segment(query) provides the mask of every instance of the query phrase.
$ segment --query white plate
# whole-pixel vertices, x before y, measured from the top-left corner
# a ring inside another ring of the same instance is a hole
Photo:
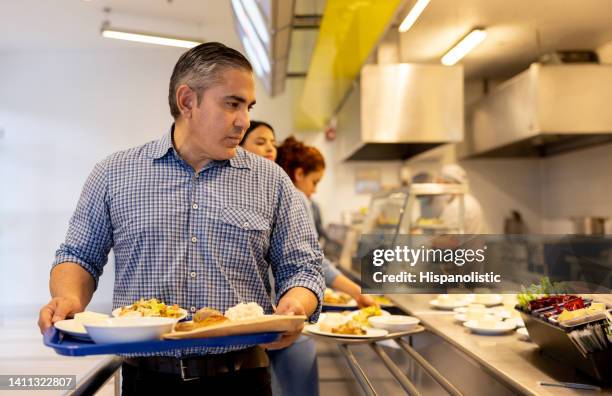
[[[483,304],[484,305],[488,307],[495,306],[503,303],[503,296],[499,294],[474,294],[474,298],[473,303]],[[482,301],[478,299],[483,299]]]
[[[182,315],[176,318],[172,318],[172,319],[181,320],[187,317],[188,313],[186,310],[181,308],[180,310],[182,314]],[[119,314],[121,310],[121,306],[112,311],[112,316],[116,318],[120,318]],[[123,316],[126,317],[141,318],[144,316],[139,316],[135,314],[133,316],[131,315]]]
[[[91,337],[88,334],[85,328],[81,323],[73,319],[68,319],[66,320],[62,320],[54,323],[55,328],[75,338],[80,340],[91,341]]]
[[[516,330],[516,333],[519,334],[521,339],[525,340],[529,340],[529,335],[526,328],[522,327]]]
[[[519,328],[524,328],[525,326],[525,325],[521,317],[511,317],[504,320],[511,322],[510,321],[514,322],[516,327]]]
[[[391,332],[398,332],[411,330],[419,324],[420,320],[414,317],[403,315],[383,315],[381,316],[374,316],[369,318],[368,320],[371,326],[375,328],[379,328],[384,329]]]
[[[365,328],[367,334],[363,335],[336,334],[331,332],[320,330],[317,324],[310,324],[312,325],[305,326],[304,330],[309,333],[338,338],[351,338],[364,339],[371,338],[382,337],[388,334],[388,331],[383,329],[369,328]]]
[[[462,323],[466,322],[469,320],[467,316],[468,316],[466,312],[465,314],[456,314],[454,317],[455,321]],[[488,318],[495,318],[495,315],[491,313],[485,313],[484,316]]]
[[[515,329],[516,327],[514,321],[497,321],[495,327],[484,327],[476,320],[471,320],[463,323],[463,326],[467,327],[473,332],[480,334],[487,335],[498,335],[506,333]]]
[[[454,320],[458,322],[462,323],[467,321],[467,314],[463,313],[459,313],[454,316]]]
[[[459,307],[463,307],[468,305],[472,302],[470,300],[464,299],[451,300],[451,301],[441,303],[436,299],[434,299],[429,302],[430,306],[431,306],[437,309],[444,310],[452,310]]]
[[[91,338],[97,343],[121,343],[160,340],[163,334],[171,332],[174,326],[178,321],[174,318],[148,317],[122,317],[118,318],[112,318],[84,324],[84,326]]]

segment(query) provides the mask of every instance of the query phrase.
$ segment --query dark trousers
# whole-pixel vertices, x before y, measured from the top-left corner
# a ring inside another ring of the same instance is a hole
[[[178,395],[182,396],[195,395],[247,395],[251,396],[260,395],[271,396],[271,380],[267,367],[244,369],[232,372],[206,377],[199,377],[185,381],[178,375],[151,371],[124,363],[122,367],[122,396],[143,395]]]

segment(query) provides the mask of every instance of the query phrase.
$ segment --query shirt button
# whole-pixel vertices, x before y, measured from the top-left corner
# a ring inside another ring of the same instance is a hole
[[[190,275],[191,278],[195,278],[197,276],[196,272],[191,272]]]
[[[193,203],[192,208],[194,209],[198,209],[198,204],[197,203]]]
[[[244,222],[243,225],[243,227],[247,228],[248,226],[249,228],[249,223],[248,222]]]
[[[192,244],[193,243],[196,243],[197,241],[197,239],[194,235],[191,239]]]
[[[196,307],[193,307],[193,305],[190,309],[191,312],[194,313],[197,311]]]

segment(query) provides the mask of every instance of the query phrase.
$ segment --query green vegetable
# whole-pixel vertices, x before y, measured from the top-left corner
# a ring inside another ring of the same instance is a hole
[[[517,297],[519,302],[519,306],[523,308],[528,308],[529,302],[543,297],[547,297],[551,295],[562,294],[566,294],[566,289],[562,283],[555,282],[551,282],[548,277],[542,277],[539,284],[533,284],[527,288],[521,287],[522,293],[518,294]]]

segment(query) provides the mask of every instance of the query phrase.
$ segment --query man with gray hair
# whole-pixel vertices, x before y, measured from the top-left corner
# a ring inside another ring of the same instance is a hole
[[[57,250],[50,281],[51,301],[40,310],[39,327],[44,332],[54,323],[84,310],[91,298],[112,247],[115,258],[115,276],[113,308],[129,305],[141,298],[155,298],[187,308],[193,313],[203,306],[223,311],[241,302],[257,302],[267,313],[304,314],[316,321],[321,306],[324,283],[321,271],[322,254],[305,205],[285,173],[271,161],[249,153],[237,146],[249,124],[249,111],[255,103],[254,81],[251,66],[242,54],[219,43],[206,43],[193,48],[180,57],[172,74],[169,90],[170,111],[175,121],[170,130],[161,139],[111,155],[96,165],[86,182],[63,244]],[[128,357],[123,367],[123,394],[270,394],[270,378],[267,370],[268,360],[261,346],[231,345],[217,348],[196,347],[161,353],[152,352]],[[284,348],[300,335],[297,330],[266,346],[270,348]],[[271,299],[268,272],[270,266],[276,283],[276,311]]]

